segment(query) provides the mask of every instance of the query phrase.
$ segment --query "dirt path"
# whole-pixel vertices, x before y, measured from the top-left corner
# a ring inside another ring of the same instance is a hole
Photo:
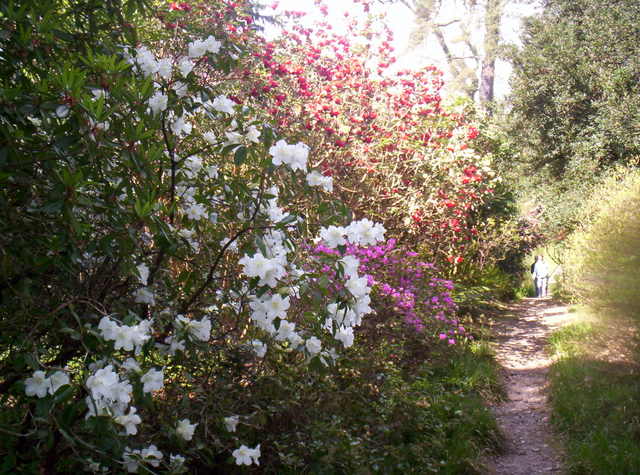
[[[494,326],[496,337],[495,349],[498,361],[503,369],[503,375],[507,393],[507,401],[493,408],[500,426],[506,438],[507,447],[504,454],[489,461],[490,473],[496,475],[513,475],[556,474],[561,472],[562,462],[561,448],[551,437],[552,432],[549,422],[549,411],[545,391],[548,371],[551,361],[544,349],[549,334],[554,330],[570,322],[572,318],[567,312],[566,307],[550,299],[536,299],[530,298],[511,305],[506,315],[496,319]]]

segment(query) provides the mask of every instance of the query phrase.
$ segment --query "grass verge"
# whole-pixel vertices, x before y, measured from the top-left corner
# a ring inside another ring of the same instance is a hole
[[[633,346],[628,327],[624,322],[602,322],[589,317],[583,309],[577,321],[555,332],[550,338],[549,349],[557,360],[553,365],[550,374],[551,392],[550,396],[555,426],[564,436],[567,453],[567,472],[571,474],[631,474],[640,473],[640,380],[638,376],[639,365],[636,351]]]

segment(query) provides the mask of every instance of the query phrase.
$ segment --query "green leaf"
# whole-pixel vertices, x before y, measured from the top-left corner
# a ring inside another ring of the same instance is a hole
[[[241,146],[235,151],[234,156],[234,162],[236,165],[240,165],[246,160],[247,154],[247,148],[243,146]]]

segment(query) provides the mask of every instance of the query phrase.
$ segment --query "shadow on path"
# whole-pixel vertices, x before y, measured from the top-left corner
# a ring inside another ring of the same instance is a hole
[[[562,454],[558,443],[552,439],[552,430],[549,423],[549,410],[545,391],[547,375],[551,360],[545,352],[548,337],[554,330],[563,326],[571,321],[571,316],[563,305],[550,299],[539,299],[529,298],[510,305],[505,315],[495,319],[494,328],[496,338],[494,344],[497,359],[502,367],[507,400],[492,408],[507,442],[504,453],[487,461],[491,475],[513,475],[556,474],[562,471]]]

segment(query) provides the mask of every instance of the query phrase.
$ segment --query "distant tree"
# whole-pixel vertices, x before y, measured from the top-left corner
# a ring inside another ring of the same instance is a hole
[[[435,38],[446,59],[454,87],[463,94],[473,98],[477,98],[483,107],[494,100],[495,64],[500,44],[500,28],[507,0],[487,0],[482,2],[475,0],[399,0],[416,15],[416,29],[414,33],[414,42],[421,43],[432,37]],[[458,15],[444,19],[442,15],[452,11],[458,11]],[[451,31],[452,27],[459,28],[454,37]],[[476,34],[481,31],[481,35]]]
[[[614,162],[625,163],[640,153],[640,133],[638,127],[640,115],[640,4],[634,0],[548,0],[542,14],[526,21],[523,39],[524,46],[513,54],[514,72],[512,87],[511,135],[523,145],[525,161],[535,169],[560,177],[586,172],[595,173]]]

